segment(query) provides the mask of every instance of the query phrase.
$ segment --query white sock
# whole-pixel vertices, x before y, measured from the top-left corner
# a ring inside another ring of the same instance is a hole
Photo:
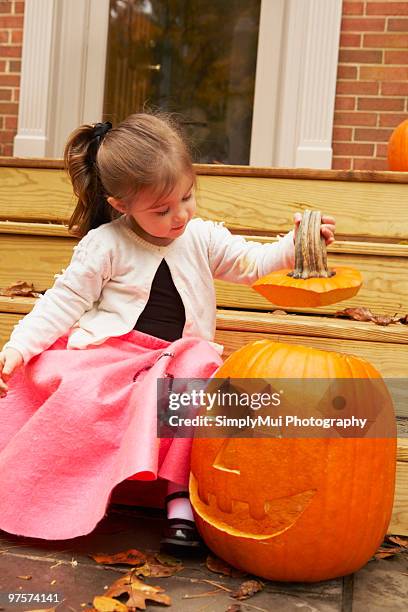
[[[189,520],[194,521],[194,518],[190,502],[188,498],[177,498],[172,500],[168,503],[167,510],[167,516],[169,519],[176,518],[185,519]],[[188,488],[180,485],[169,480],[167,494],[169,494],[180,491],[188,491]]]

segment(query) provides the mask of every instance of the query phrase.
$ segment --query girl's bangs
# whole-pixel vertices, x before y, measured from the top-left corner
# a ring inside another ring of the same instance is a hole
[[[154,202],[166,199],[174,190],[180,181],[180,177],[184,174],[191,174],[192,179],[194,179],[194,171],[192,166],[179,163],[170,163],[170,160],[166,160],[156,170],[152,179],[151,183],[146,185],[143,189],[149,189],[155,199]]]

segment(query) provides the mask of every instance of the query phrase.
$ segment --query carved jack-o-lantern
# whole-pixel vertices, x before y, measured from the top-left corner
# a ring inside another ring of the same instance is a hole
[[[190,486],[190,495],[200,533],[207,544],[217,555],[238,568],[271,580],[294,581],[318,581],[353,573],[369,560],[384,537],[391,517],[395,480],[396,442],[394,437],[349,437],[335,436],[324,438],[272,438],[234,439],[196,438],[193,444]],[[375,378],[380,386],[384,384],[378,371],[366,361],[347,355],[263,340],[243,347],[229,357],[217,372],[217,378],[341,378]],[[385,403],[382,407],[378,432],[394,430],[395,421],[392,404],[387,391]],[[364,397],[363,401],[370,403],[370,397]]]

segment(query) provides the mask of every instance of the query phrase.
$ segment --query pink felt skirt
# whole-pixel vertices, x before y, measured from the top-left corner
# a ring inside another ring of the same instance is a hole
[[[159,477],[184,485],[188,483],[192,438],[157,439],[157,379],[172,375],[176,378],[210,378],[222,362],[220,355],[210,343],[199,338],[183,338],[170,342],[134,330],[128,333],[83,350],[67,349],[68,336],[61,337],[48,349],[32,359],[10,379],[8,396],[0,400],[0,529],[13,534],[50,540],[67,539],[90,533],[104,516],[114,487],[125,479],[153,480]]]

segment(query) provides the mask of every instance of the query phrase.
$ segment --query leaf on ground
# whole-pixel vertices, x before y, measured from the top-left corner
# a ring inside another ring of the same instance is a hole
[[[242,608],[240,604],[233,604],[227,608],[226,612],[241,612],[242,610]]]
[[[112,598],[104,596],[97,596],[93,598],[93,603],[94,609],[98,612],[128,612],[128,606]]]
[[[104,596],[114,598],[128,593],[129,598],[125,605],[130,609],[134,608],[146,610],[146,600],[150,600],[170,606],[172,601],[169,596],[164,594],[164,589],[146,584],[135,576],[136,569],[132,569],[129,573],[115,581],[106,592]]]
[[[218,558],[208,554],[206,561],[206,565],[207,569],[215,573],[237,578],[247,575],[246,573],[234,568],[224,561]]]
[[[41,293],[35,292],[33,284],[29,284],[24,281],[17,281],[17,282],[4,289],[0,289],[0,295],[10,297],[20,296],[27,297],[40,297]]]
[[[347,308],[343,310],[335,312],[335,317],[343,317],[348,318],[359,321],[372,321],[373,314],[370,309],[363,307],[357,308]]]
[[[399,553],[403,551],[403,548],[399,546],[389,547],[384,546],[380,546],[376,552],[374,556],[375,559],[381,559],[389,557]]]
[[[402,547],[407,548],[408,548],[408,539],[402,538],[399,536],[387,536],[387,540],[388,540]]]
[[[142,576],[155,578],[164,577],[168,577],[173,575],[184,569],[183,564],[178,560],[176,558],[160,554],[155,555],[147,554],[146,563],[136,568],[135,573]]]
[[[128,608],[133,608],[145,610],[147,600],[169,606],[171,605],[171,599],[168,595],[164,594],[164,590],[161,587],[148,585],[137,578],[133,576],[130,597],[127,603]]]
[[[108,555],[103,553],[97,553],[88,555],[98,563],[107,564],[126,564],[134,566],[139,566],[145,564],[147,559],[146,554],[136,549],[128,549],[130,550],[120,552],[113,554]]]
[[[263,583],[255,580],[249,580],[242,583],[236,592],[234,592],[231,596],[237,599],[242,600],[252,597],[255,594],[263,589],[264,587]]]
[[[360,307],[356,308],[347,308],[341,311],[337,311],[335,314],[335,317],[343,317],[348,318],[359,321],[369,321],[373,322],[378,325],[385,326],[395,323],[401,322],[405,322],[404,320],[408,315],[404,317],[400,317],[395,314],[394,316],[383,314],[385,315],[378,315],[371,312],[371,310],[365,307]]]
[[[375,553],[374,558],[379,559],[386,558],[402,552],[405,552],[408,547],[408,539],[402,538],[398,536],[386,535],[385,540]],[[394,545],[397,544],[397,546]]]
[[[181,564],[180,560],[172,556],[168,555],[164,553],[158,553],[154,555],[156,556],[155,557],[161,564],[166,565],[172,566],[173,565],[177,566]]]
[[[276,315],[285,315],[289,314],[287,312],[283,310],[278,309],[271,312],[273,313],[271,314]],[[238,604],[233,604],[236,605]]]
[[[387,326],[393,323],[397,323],[400,321],[400,317],[396,315],[392,316],[388,315],[373,315],[372,320],[375,324],[383,326]]]
[[[119,578],[111,584],[111,585],[105,593],[106,596],[117,597],[123,594],[129,594],[129,590],[131,587],[132,572],[129,572]]]
[[[400,552],[396,550],[392,552],[388,551],[389,552],[381,551],[377,551],[374,556],[375,559],[384,559],[393,556],[398,552]]]

